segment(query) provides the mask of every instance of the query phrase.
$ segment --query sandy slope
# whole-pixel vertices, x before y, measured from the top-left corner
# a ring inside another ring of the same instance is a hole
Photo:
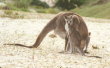
[[[27,45],[32,45],[35,41],[38,35],[42,29],[50,19],[15,19],[1,18],[0,21],[0,58],[0,66],[3,68],[110,68],[110,43],[109,45],[110,39],[110,22],[108,21],[107,21],[104,23],[97,23],[97,21],[93,20],[87,20],[85,17],[86,22],[90,32],[92,33],[91,36],[91,41],[88,49],[90,53],[90,54],[87,55],[95,55],[100,56],[103,58],[101,59],[84,57],[78,54],[74,55],[75,54],[63,54],[57,53],[64,49],[64,40],[57,36],[58,37],[52,38],[48,36],[54,33],[53,32],[49,33],[43,41],[41,45],[36,49],[32,49],[21,47],[14,46],[8,45],[2,45],[5,43],[21,43]]]

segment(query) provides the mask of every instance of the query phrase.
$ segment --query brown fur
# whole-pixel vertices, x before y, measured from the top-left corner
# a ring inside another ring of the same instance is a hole
[[[65,29],[67,33],[68,43],[67,48],[68,48],[70,49],[68,50],[66,49],[67,52],[71,51],[69,52],[71,53],[75,53],[77,49],[77,51],[78,51],[83,55],[84,55],[84,51],[83,50],[86,45],[85,41],[87,40],[83,38],[82,38],[79,32],[79,28],[78,30],[80,22],[78,17],[76,16],[78,15],[69,15],[71,16],[66,16],[65,19],[66,24],[65,25]],[[68,47],[68,46],[69,46],[70,47]]]
[[[67,46],[68,47],[69,46],[70,47],[68,51],[67,49],[67,52],[71,53],[75,53],[76,49],[82,56],[87,56],[86,55],[85,55],[84,50],[83,50],[86,45],[86,40],[88,40],[82,37],[81,36],[81,35],[78,28],[80,23],[78,18],[77,15],[70,15],[72,16],[67,16],[65,19],[66,23],[65,28],[67,35],[68,40],[67,43],[68,43]],[[100,58],[102,57],[96,56],[88,56],[86,57],[93,57]],[[76,28],[76,26],[77,26],[77,27]],[[90,33],[89,34],[90,36]],[[69,52],[69,51],[70,51],[71,52]]]

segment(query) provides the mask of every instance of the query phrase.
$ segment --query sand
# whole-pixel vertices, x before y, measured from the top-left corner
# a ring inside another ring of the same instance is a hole
[[[16,19],[4,18],[0,18],[0,67],[3,68],[110,68],[110,30],[110,21],[101,21],[104,23],[100,23],[101,20],[97,21],[99,20],[95,21],[94,19],[89,20],[88,18],[84,18],[84,20],[85,20],[89,30],[91,33],[91,40],[88,49],[88,51],[91,53],[86,55],[98,56],[102,57],[101,59],[82,56],[79,54],[62,54],[58,52],[65,50],[64,49],[64,40],[59,37],[59,36],[52,38],[49,36],[55,33],[54,32],[50,32],[45,38],[42,42],[40,46],[37,48],[30,49],[28,48],[11,45],[2,45],[5,43],[19,43],[29,46],[33,45],[37,37],[43,28],[48,22],[51,19]]]

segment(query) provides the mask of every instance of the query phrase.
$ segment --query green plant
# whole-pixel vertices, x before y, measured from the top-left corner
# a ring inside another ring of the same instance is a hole
[[[80,6],[84,3],[85,3],[86,0],[57,0],[55,6],[61,9],[65,10],[65,9],[69,10]]]
[[[4,10],[4,14],[2,15],[0,15],[2,17],[7,17],[15,19],[18,18],[24,18],[24,15],[19,14],[18,12],[14,12],[11,10]]]
[[[27,7],[31,4],[32,0],[15,0],[15,4],[14,5],[19,8],[29,8]]]
[[[43,2],[39,0],[33,0],[31,3],[31,5],[35,5],[40,6],[44,8],[49,8],[49,5],[45,2]]]
[[[41,9],[37,9],[35,10],[39,13],[50,13],[54,14],[60,12],[60,10],[56,8],[46,8],[48,9],[41,8],[43,9],[39,8]]]
[[[47,8],[45,12],[48,13],[54,13],[52,14],[57,13],[61,11],[55,8],[48,8],[48,10]]]
[[[109,5],[110,7],[110,2],[108,2],[108,3],[100,5],[88,6],[83,6],[82,8],[78,8],[71,10],[83,16],[90,17],[102,18],[106,18],[110,19],[110,15],[108,14],[110,14],[110,10]],[[104,11],[103,12],[103,10],[104,10]]]
[[[28,8],[20,8],[16,6],[13,4],[7,4],[7,5],[11,10],[22,11],[29,11]]]
[[[7,15],[12,15],[13,13],[13,11],[11,10],[6,10],[3,12]]]

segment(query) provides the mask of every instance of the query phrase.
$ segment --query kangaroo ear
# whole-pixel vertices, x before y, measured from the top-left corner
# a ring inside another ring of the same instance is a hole
[[[64,16],[64,19],[67,19],[67,16]]]
[[[74,22],[77,22],[75,23],[80,24],[80,21],[78,16],[77,15],[73,15],[72,17]]]
[[[73,15],[68,16],[71,18],[73,18]]]

